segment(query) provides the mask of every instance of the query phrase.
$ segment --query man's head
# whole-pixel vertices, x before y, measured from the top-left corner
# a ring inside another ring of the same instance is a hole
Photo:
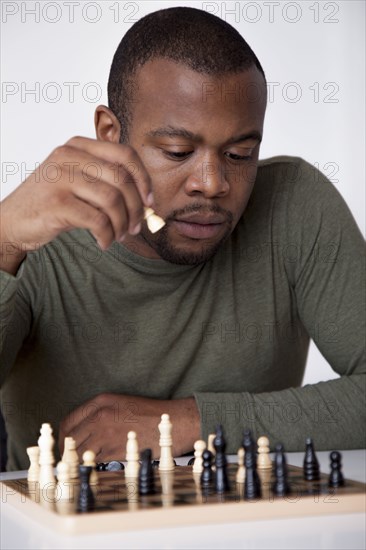
[[[116,115],[121,125],[120,143],[128,142],[128,133],[136,90],[135,72],[148,61],[160,57],[172,60],[185,65],[193,70],[203,74],[215,76],[241,72],[255,66],[265,79],[264,72],[257,57],[243,38],[233,27],[221,19],[200,9],[184,7],[176,7],[153,12],[135,23],[122,39],[115,53],[111,67],[108,84],[108,95],[109,107]]]
[[[179,7],[154,12],[139,20],[124,36],[114,56],[108,86],[109,107],[114,115],[108,122],[108,110],[99,107],[97,111],[97,134],[100,139],[110,139],[107,124],[118,124],[118,140],[135,148],[151,176],[155,202],[154,208],[167,222],[165,227],[153,236],[144,225],[140,235],[130,239],[144,255],[163,258],[171,262],[195,264],[207,260],[230,234],[244,211],[254,183],[266,103],[266,84],[263,70],[254,53],[236,30],[221,19],[198,9]]]

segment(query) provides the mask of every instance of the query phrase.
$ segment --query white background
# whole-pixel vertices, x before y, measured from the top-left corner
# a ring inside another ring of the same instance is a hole
[[[2,199],[11,192],[35,166],[35,162],[42,162],[52,149],[74,135],[94,136],[93,115],[97,103],[107,104],[106,88],[111,60],[119,41],[135,20],[150,12],[167,7],[183,5],[205,9],[218,15],[237,28],[258,56],[265,71],[270,90],[270,100],[267,111],[261,158],[279,154],[299,155],[319,167],[333,182],[345,199],[362,231],[365,226],[365,137],[364,132],[365,110],[365,40],[364,36],[365,4],[362,0],[328,2],[300,1],[207,2],[197,1],[105,1],[93,2],[80,1],[1,2],[2,90],[1,106],[2,124]],[[335,377],[328,364],[312,343],[304,383],[310,383]]]

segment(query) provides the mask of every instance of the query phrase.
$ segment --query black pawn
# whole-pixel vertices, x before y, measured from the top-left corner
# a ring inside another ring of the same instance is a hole
[[[203,468],[200,479],[200,484],[203,489],[208,489],[212,488],[214,480],[214,473],[212,469],[212,459],[213,457],[212,452],[207,449],[205,449],[202,455],[203,463]]]
[[[261,485],[259,476],[257,470],[257,463],[256,448],[252,439],[249,445],[249,439],[244,443],[246,443],[244,459],[245,470],[244,493],[244,500],[253,500],[261,497]]]
[[[217,493],[222,493],[230,490],[227,472],[227,464],[225,452],[226,446],[226,442],[224,437],[223,430],[222,426],[218,426],[216,433],[215,439],[213,441],[213,445],[215,449],[215,464],[216,468],[215,483],[215,488]]]
[[[331,462],[330,463],[331,471],[330,473],[328,485],[335,488],[339,487],[344,485],[344,478],[342,472],[341,453],[337,451],[332,451],[329,456]]]
[[[283,446],[282,444],[277,444],[275,451],[276,451],[274,464],[275,466],[274,470],[275,480],[272,486],[273,493],[277,496],[283,497],[291,493],[290,486],[288,480],[288,471],[286,459]]]
[[[139,495],[147,495],[155,493],[155,487],[154,472],[152,462],[152,453],[151,449],[145,449],[140,456],[141,460],[141,464],[139,469],[138,484]]]
[[[80,489],[78,501],[78,511],[83,512],[88,512],[94,509],[95,503],[94,495],[90,485],[90,477],[92,470],[91,466],[80,465],[79,467],[80,485]]]
[[[314,450],[313,443],[311,438],[306,438],[306,447],[304,460],[303,465],[303,475],[305,480],[310,481],[316,481],[320,479],[320,472],[319,463]]]

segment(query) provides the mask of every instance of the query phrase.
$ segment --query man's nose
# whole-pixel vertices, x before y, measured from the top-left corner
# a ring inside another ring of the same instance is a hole
[[[201,165],[197,166],[195,171],[187,178],[185,186],[187,195],[201,194],[206,198],[222,197],[228,194],[230,188],[226,176],[224,168],[219,162],[208,161],[204,161]]]

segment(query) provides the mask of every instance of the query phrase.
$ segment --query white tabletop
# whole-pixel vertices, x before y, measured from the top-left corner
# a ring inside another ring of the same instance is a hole
[[[187,527],[171,528],[72,536],[56,534],[49,529],[34,522],[13,508],[1,501],[1,532],[0,546],[1,550],[14,549],[111,549],[123,548],[134,549],[227,549],[231,548],[274,549],[365,549],[365,515],[360,513],[328,516],[285,519],[279,519]],[[366,471],[365,466],[366,450],[342,451],[345,478],[366,482]],[[329,472],[329,452],[317,452],[322,471]],[[288,463],[302,466],[304,453],[288,453]],[[0,480],[16,476],[12,473],[0,474]],[[186,464],[187,458],[178,460],[182,464]],[[19,477],[25,475],[19,472]]]

